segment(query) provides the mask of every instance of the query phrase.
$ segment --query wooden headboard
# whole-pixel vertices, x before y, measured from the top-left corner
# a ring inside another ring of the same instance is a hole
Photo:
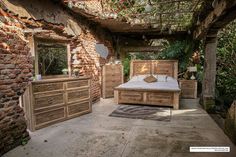
[[[176,60],[132,60],[130,64],[130,78],[137,75],[154,74],[161,74],[170,76],[176,79],[177,79],[178,75],[178,61]]]

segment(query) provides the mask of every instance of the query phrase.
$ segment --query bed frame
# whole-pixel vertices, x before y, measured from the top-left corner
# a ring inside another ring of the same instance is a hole
[[[114,92],[116,104],[142,104],[149,105],[168,106],[172,107],[175,109],[179,109],[179,97],[180,91],[157,90],[143,89],[129,89],[115,88]],[[130,66],[130,78],[137,75],[154,74],[161,74],[170,76],[176,79],[177,79],[178,71],[178,61],[176,60],[132,60]]]

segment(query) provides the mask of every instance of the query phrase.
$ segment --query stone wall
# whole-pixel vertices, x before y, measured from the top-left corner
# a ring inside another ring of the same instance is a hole
[[[31,56],[29,52],[29,48],[27,47],[27,43],[24,37],[21,33],[22,32],[21,25],[6,13],[0,9],[0,156],[5,152],[11,149],[25,141],[29,140],[29,135],[26,129],[27,128],[23,110],[19,105],[19,96],[24,93],[24,91],[29,81],[32,76],[32,63]]]
[[[79,45],[81,48],[80,52],[77,53],[78,57],[77,58],[81,59],[81,65],[83,65],[82,70],[82,72],[84,75],[91,76],[92,80],[91,83],[91,87],[92,101],[95,102],[99,100],[100,100],[101,94],[101,70],[103,65],[108,62],[109,59],[113,54],[112,52],[113,52],[111,43],[104,43],[109,49],[110,47],[110,53],[107,58],[109,58],[107,59],[101,58],[97,52],[96,53],[95,46],[97,42],[97,41],[95,37],[92,33],[88,32],[89,33],[83,33],[80,37],[80,42],[77,46],[76,44],[75,48],[71,51],[76,50],[76,49]],[[73,71],[73,67],[72,65],[72,69]]]

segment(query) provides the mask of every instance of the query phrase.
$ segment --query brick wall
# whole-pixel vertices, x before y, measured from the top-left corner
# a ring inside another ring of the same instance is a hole
[[[80,51],[78,52],[74,52],[77,54],[77,58],[81,60],[80,66],[81,64],[82,66],[81,70],[83,75],[91,76],[92,80],[91,83],[91,87],[92,101],[95,102],[99,100],[101,96],[101,68],[107,61],[108,63],[108,59],[101,58],[97,52],[96,51],[95,46],[98,41],[97,41],[95,37],[92,33],[88,32],[89,33],[84,33],[79,37],[80,41],[76,46],[73,41],[72,45],[75,45],[71,47],[73,48],[72,51],[73,52],[77,47],[81,47],[81,49],[77,49]],[[72,64],[72,66],[72,71],[74,68]],[[112,52],[112,49],[110,49],[110,52]],[[113,53],[110,53],[110,57],[111,55]]]
[[[107,60],[100,57],[95,50],[95,43],[104,43],[109,48],[110,52],[109,57],[113,55],[113,51],[111,35],[106,32],[98,26],[93,26],[86,22],[80,19],[76,19],[69,14],[57,5],[48,0],[43,3],[39,0],[30,1],[26,0],[15,0],[15,4],[10,2],[11,1],[3,0],[5,7],[10,11],[15,14],[17,14],[19,19],[28,27],[36,29],[39,28],[43,28],[44,30],[48,30],[59,36],[65,37],[72,40],[71,44],[71,51],[75,50],[76,51],[78,47],[82,46],[78,53],[78,57],[82,58],[83,74],[91,76],[92,80],[92,98],[94,102],[100,99],[101,77],[101,66],[108,62],[108,58]],[[45,39],[50,39],[50,34],[41,32],[40,37],[45,36]],[[22,8],[18,6],[25,6]],[[37,36],[36,34],[33,35]],[[72,69],[73,71],[73,64]],[[47,7],[47,9],[44,8]]]
[[[92,83],[91,90],[93,102],[98,101],[101,95],[101,66],[105,64],[108,60],[101,58],[95,50],[95,43],[103,43],[109,47],[110,52],[109,56],[113,55],[113,50],[111,40],[106,40],[106,35],[102,30],[98,29],[93,30],[81,24],[63,11],[52,11],[48,9],[49,13],[45,13],[44,4],[37,0],[37,5],[30,5],[28,1],[24,0],[17,3],[24,3],[23,7],[30,7],[32,6],[41,8],[44,12],[41,16],[39,9],[26,9],[32,11],[36,11],[30,14],[20,14],[25,11],[19,11],[18,6],[10,5],[11,8],[7,8],[12,12],[8,13],[0,8],[0,86],[0,155],[20,144],[24,141],[29,139],[29,135],[25,128],[27,128],[22,108],[19,105],[19,96],[23,94],[32,76],[33,63],[29,48],[30,46],[26,37],[30,37],[33,35],[38,35],[47,39],[54,35],[71,40],[71,52],[76,51],[78,47],[82,47],[77,54],[82,60],[82,69],[84,74],[92,77]],[[42,28],[45,30],[40,33],[31,33],[23,34],[23,31],[30,28]],[[30,17],[31,14],[35,17],[40,17],[40,19],[34,19]],[[59,9],[53,3],[52,7],[55,9]],[[49,3],[46,7],[50,7],[50,1],[46,1]],[[49,18],[56,13],[56,14],[53,19]],[[50,14],[50,17],[42,17]],[[15,13],[19,16],[14,16]],[[50,33],[43,33],[50,31]]]
[[[0,155],[9,150],[20,144],[24,141],[29,139],[29,135],[26,129],[27,128],[23,110],[19,105],[19,97],[24,91],[27,85],[29,80],[32,76],[31,72],[32,70],[32,66],[31,57],[29,52],[29,48],[27,47],[27,43],[21,33],[21,29],[19,23],[15,23],[14,19],[13,19],[0,9]]]

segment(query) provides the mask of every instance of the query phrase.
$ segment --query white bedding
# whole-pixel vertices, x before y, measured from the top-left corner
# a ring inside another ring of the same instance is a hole
[[[167,78],[167,82],[164,80],[163,79],[156,82],[150,83],[148,83],[143,80],[147,75],[138,75],[140,76],[135,76],[129,81],[116,87],[116,89],[145,89],[165,91],[180,91],[180,89],[177,80],[173,78],[168,76]],[[155,76],[156,78],[160,78],[160,74],[159,77],[156,74]],[[163,77],[162,75],[161,77]]]

